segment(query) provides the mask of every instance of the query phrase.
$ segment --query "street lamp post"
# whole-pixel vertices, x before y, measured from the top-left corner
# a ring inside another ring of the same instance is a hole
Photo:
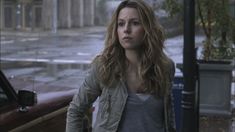
[[[198,132],[198,104],[197,100],[198,100],[196,87],[197,73],[196,57],[195,48],[195,0],[184,0],[184,39],[183,60],[183,68],[184,84],[184,88],[182,92],[182,105],[183,115],[182,128],[181,126],[182,132]]]

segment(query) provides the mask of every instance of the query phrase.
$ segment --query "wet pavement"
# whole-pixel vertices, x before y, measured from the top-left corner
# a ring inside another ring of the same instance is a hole
[[[102,51],[105,37],[105,27],[87,27],[83,28],[67,30],[66,29],[60,30],[55,34],[49,31],[39,32],[1,31],[1,68],[7,76],[12,84],[17,89],[30,89],[36,91],[41,87],[49,87],[53,89],[53,87],[66,87],[69,89],[77,89],[83,80],[90,63],[94,57]],[[200,131],[205,132],[235,132],[234,126],[233,118],[216,120],[219,118],[214,119],[201,117]],[[165,43],[166,48],[165,51],[176,63],[182,63],[183,55],[182,56],[183,44],[183,39],[182,35],[171,38],[168,38]],[[201,36],[196,36],[196,47],[201,47],[200,43],[204,38]],[[232,85],[232,95],[234,98],[234,82]],[[178,68],[176,72],[179,72]]]

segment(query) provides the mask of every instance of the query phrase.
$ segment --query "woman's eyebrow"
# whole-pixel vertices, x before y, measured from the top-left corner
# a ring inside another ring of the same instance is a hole
[[[130,20],[128,21],[138,20],[139,22],[139,18],[132,18],[127,20]],[[125,21],[125,19],[119,18],[118,17],[118,21]]]

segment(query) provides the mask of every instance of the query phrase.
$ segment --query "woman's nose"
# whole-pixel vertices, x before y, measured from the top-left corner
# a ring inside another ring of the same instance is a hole
[[[124,28],[124,33],[130,33],[131,32],[130,25],[128,24],[126,24]]]

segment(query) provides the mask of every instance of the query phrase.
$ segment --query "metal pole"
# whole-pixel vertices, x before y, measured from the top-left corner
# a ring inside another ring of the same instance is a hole
[[[57,33],[57,0],[53,0],[53,24],[52,31],[53,33]]]
[[[198,132],[198,124],[197,122],[198,112],[196,104],[196,64],[195,43],[195,1],[193,0],[184,0],[184,39],[183,60],[183,67],[184,85],[184,89],[182,92],[182,105],[183,115],[182,128],[182,132]]]

